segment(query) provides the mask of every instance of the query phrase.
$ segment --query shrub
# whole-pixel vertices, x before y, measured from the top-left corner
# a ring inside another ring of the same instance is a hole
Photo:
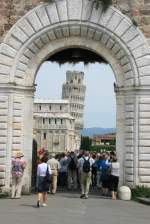
[[[141,186],[136,186],[136,188],[132,189],[132,198],[133,200],[137,200],[138,197],[150,198],[150,187],[148,187],[143,185]]]

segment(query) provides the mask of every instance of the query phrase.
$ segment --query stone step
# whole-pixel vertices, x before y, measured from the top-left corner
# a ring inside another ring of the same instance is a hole
[[[141,201],[141,203],[146,205],[150,205],[150,198],[147,198],[139,197],[137,198],[140,203]]]

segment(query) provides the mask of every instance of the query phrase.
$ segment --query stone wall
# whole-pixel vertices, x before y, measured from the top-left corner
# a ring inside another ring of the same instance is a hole
[[[88,0],[57,0],[57,4],[44,4],[35,8],[28,14],[15,24],[6,37],[4,43],[0,45],[0,102],[1,100],[0,113],[1,117],[0,128],[4,132],[0,132],[1,145],[0,172],[0,185],[10,188],[10,178],[11,152],[20,147],[26,158],[29,165],[26,170],[25,183],[28,192],[30,188],[31,178],[32,150],[33,112],[32,107],[33,103],[34,85],[35,76],[40,64],[49,56],[65,48],[77,47],[84,48],[97,53],[107,60],[115,72],[116,80],[117,116],[117,149],[119,152],[119,159],[121,166],[121,183],[133,186],[140,184],[144,184],[150,186],[150,169],[149,165],[150,159],[150,139],[149,135],[150,129],[149,125],[150,101],[150,75],[149,71],[150,65],[150,50],[145,37],[128,18],[115,8],[110,8],[105,14],[101,14],[101,8],[96,11]],[[134,3],[120,1],[120,5],[115,6],[130,16],[132,16],[131,7],[135,10]],[[8,117],[4,117],[6,113]]]
[[[42,0],[44,1],[38,0],[1,0],[0,13],[0,22],[1,20],[0,27],[0,42],[1,42],[6,33],[18,19],[27,13],[28,11],[36,6],[41,3],[48,1],[49,0]],[[136,24],[137,24],[144,33],[147,38],[150,38],[150,0],[113,0],[113,3],[115,7],[116,7],[131,18],[134,22]],[[60,0],[55,0],[58,1],[62,1]]]

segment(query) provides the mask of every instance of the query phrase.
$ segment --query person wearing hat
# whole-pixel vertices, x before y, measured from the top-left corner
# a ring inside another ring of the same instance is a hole
[[[60,169],[60,165],[59,161],[55,158],[55,154],[53,153],[52,152],[51,157],[47,162],[48,165],[50,165],[52,171],[51,182],[51,193],[54,194],[56,193],[57,187],[57,183],[58,173]]]
[[[11,198],[17,198],[15,199],[21,198],[22,184],[23,177],[24,171],[24,170],[26,167],[26,161],[21,157],[24,157],[23,153],[21,151],[17,151],[15,154],[15,156],[12,160],[12,167],[11,171],[12,177],[12,183]]]

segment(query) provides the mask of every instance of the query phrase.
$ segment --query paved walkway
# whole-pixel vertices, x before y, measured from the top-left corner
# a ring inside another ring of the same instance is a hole
[[[80,199],[79,194],[70,192],[68,193],[59,192],[55,196],[49,195],[48,200],[48,207],[36,208],[36,195],[24,196],[20,199],[0,199],[0,223],[3,224],[150,224],[150,207],[145,205],[140,204],[135,202],[119,201],[121,200],[113,201],[110,199],[105,199],[98,196],[92,195],[87,199]]]

